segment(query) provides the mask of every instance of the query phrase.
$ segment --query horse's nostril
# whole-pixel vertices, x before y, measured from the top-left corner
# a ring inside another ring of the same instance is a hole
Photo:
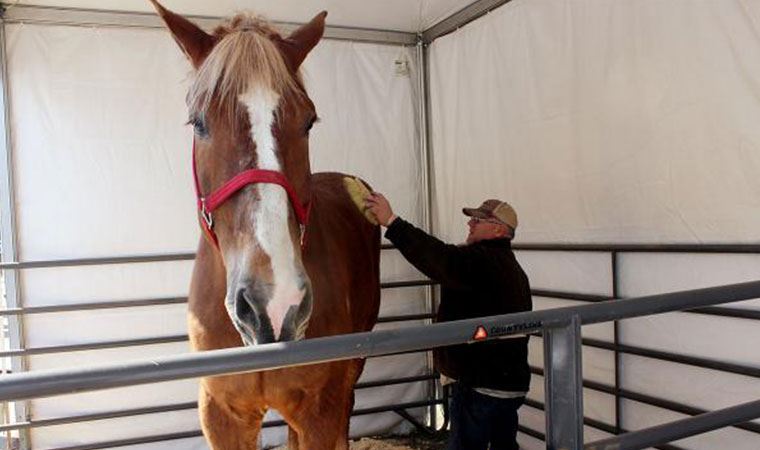
[[[235,294],[235,301],[234,310],[238,327],[245,331],[249,336],[254,337],[256,342],[260,344],[274,342],[274,336],[273,329],[269,318],[266,313],[266,297],[262,295],[252,286],[241,286]]]
[[[253,330],[257,329],[260,325],[258,316],[246,297],[246,289],[240,289],[236,295],[235,308],[235,312],[238,320],[249,326]]]
[[[294,306],[290,306],[285,316],[280,336],[280,341],[291,341],[297,338],[296,331],[297,333],[297,308]]]
[[[290,341],[304,338],[308,324],[312,309],[312,297],[310,284],[304,283],[304,295],[301,301],[298,305],[290,305],[284,319],[280,337],[280,341]]]

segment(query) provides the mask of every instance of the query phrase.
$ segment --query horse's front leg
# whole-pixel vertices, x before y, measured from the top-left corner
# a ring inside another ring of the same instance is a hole
[[[348,450],[349,423],[354,404],[354,385],[363,365],[363,361],[353,360],[313,366],[312,372],[314,386],[322,386],[315,392],[293,394],[291,403],[278,409],[290,427],[289,450]]]
[[[258,450],[258,439],[263,419],[266,409],[261,407],[233,408],[225,399],[226,394],[214,395],[213,384],[207,384],[206,380],[202,380],[199,395],[199,412],[203,432],[211,450]]]
[[[333,400],[329,406],[315,402],[308,402],[302,406],[303,408],[298,416],[289,420],[290,430],[288,445],[288,450],[348,450],[348,430],[351,406],[353,402],[353,392],[347,395],[340,393],[342,398]]]

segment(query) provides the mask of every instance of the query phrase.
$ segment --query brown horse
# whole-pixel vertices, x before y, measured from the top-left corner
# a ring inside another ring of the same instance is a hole
[[[203,235],[199,245],[190,289],[189,330],[192,346],[199,351],[371,330],[376,320],[380,301],[379,276],[380,235],[378,227],[371,225],[354,205],[343,186],[342,173],[310,173],[308,146],[309,130],[317,119],[315,108],[304,89],[298,71],[302,61],[323,36],[325,12],[284,39],[263,20],[240,14],[208,34],[187,20],[151,1],[196,71],[188,96],[190,119],[195,128],[194,167]],[[255,449],[265,411],[275,408],[289,425],[288,448],[306,450],[347,449],[349,419],[354,400],[353,387],[362,370],[364,360],[353,360],[247,374],[204,378],[200,382],[199,407],[203,432],[213,450]]]

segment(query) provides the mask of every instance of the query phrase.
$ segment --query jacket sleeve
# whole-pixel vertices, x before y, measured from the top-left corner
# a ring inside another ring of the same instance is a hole
[[[428,277],[443,284],[462,287],[476,284],[482,275],[483,261],[483,255],[475,249],[468,246],[458,246],[445,243],[408,223],[401,218],[397,218],[386,230],[385,237],[390,240],[410,263]]]

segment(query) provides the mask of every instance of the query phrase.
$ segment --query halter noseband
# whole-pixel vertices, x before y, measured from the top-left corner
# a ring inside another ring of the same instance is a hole
[[[214,244],[219,248],[218,238],[213,230],[214,223],[212,213],[226,201],[244,187],[250,184],[262,183],[277,184],[285,189],[300,226],[301,238],[301,248],[304,249],[305,245],[306,226],[308,225],[311,203],[307,202],[305,206],[301,203],[295,190],[284,175],[277,171],[261,169],[248,169],[236,175],[210,194],[206,196],[202,196],[196,164],[196,149],[195,140],[193,140],[192,167],[201,226]]]

